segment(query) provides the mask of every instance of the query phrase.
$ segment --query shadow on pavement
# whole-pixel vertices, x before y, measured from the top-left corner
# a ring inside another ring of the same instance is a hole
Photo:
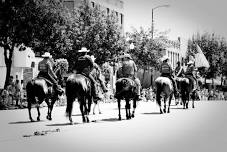
[[[72,124],[68,123],[56,123],[54,124],[49,124],[45,126],[68,126]],[[73,125],[77,125],[82,123],[77,123],[75,121]]]
[[[114,122],[119,121],[118,118],[108,118],[106,119],[101,119],[101,121],[108,122]],[[126,119],[121,119],[124,120]]]
[[[39,121],[32,121],[34,122],[28,121],[23,121],[11,122],[8,124],[25,124],[30,123],[43,122],[43,120]]]
[[[169,109],[177,109],[184,110],[183,107],[176,107],[172,108]]]
[[[149,113],[143,113],[141,114],[150,115],[160,115],[160,112],[153,112]]]

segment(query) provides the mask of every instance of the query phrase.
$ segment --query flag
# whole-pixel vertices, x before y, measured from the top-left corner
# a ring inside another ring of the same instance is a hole
[[[200,68],[198,67],[202,67],[209,68],[210,67],[209,63],[202,51],[198,44],[196,45],[197,53],[195,55],[195,67]]]

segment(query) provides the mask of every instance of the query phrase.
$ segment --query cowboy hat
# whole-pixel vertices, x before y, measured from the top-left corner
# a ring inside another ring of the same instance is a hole
[[[194,62],[190,60],[187,64],[187,65],[194,64]]]
[[[92,55],[90,56],[93,62],[97,59],[93,56],[95,55]]]
[[[161,60],[163,61],[168,60],[169,60],[169,58],[166,54],[165,56],[163,56]]]
[[[121,57],[124,58],[132,59],[131,55],[127,53],[126,53]]]
[[[78,52],[89,52],[91,51],[86,48],[87,47],[82,47],[80,51],[79,49]]]
[[[49,52],[45,52],[42,56],[42,57],[47,58],[52,58],[52,54],[51,56]]]

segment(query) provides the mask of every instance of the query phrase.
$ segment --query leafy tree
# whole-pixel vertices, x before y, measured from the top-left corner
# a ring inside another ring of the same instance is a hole
[[[0,46],[4,48],[4,53],[6,68],[7,69],[6,76],[5,87],[8,85],[11,68],[12,62],[12,58],[15,47],[22,46],[28,46],[32,47],[36,51],[41,52],[47,51],[52,52],[54,56],[63,55],[65,50],[70,49],[70,39],[67,38],[67,28],[69,28],[67,20],[67,13],[64,8],[60,0],[31,0],[27,1],[23,0],[7,0],[2,7],[5,17],[3,23],[0,27]]]
[[[117,22],[116,18],[113,14],[113,13],[108,16],[107,14],[98,7],[97,6],[93,8],[89,6],[88,1],[82,1],[82,2],[79,8],[74,10],[72,13],[72,29],[71,27],[72,33],[71,38],[74,43],[73,44],[73,49],[68,52],[67,56],[71,66],[70,69],[72,70],[74,63],[75,65],[75,60],[77,57],[77,50],[78,50],[82,47],[86,47],[90,50],[92,54],[94,54],[97,59],[96,60],[97,63],[101,64],[109,60],[117,51],[120,48],[121,44],[121,30],[118,25]]]
[[[201,48],[208,61],[210,65],[210,67],[206,72],[202,67],[200,71],[206,78],[214,78],[217,76],[223,75],[225,74],[224,65],[226,63],[225,54],[227,53],[227,49],[226,40],[222,37],[218,36],[213,33],[211,34],[206,32],[201,35],[202,34],[198,33],[195,36],[194,34],[191,40],[189,40],[188,55],[192,55],[193,56],[197,53],[196,50],[196,45],[194,44],[198,44]]]

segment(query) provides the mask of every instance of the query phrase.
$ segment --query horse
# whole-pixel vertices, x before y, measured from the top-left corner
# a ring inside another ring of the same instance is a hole
[[[170,109],[171,101],[173,96],[174,90],[172,82],[169,78],[165,77],[159,77],[155,80],[156,92],[156,101],[159,106],[160,110],[160,114],[167,113],[165,112],[170,113]],[[161,99],[164,98],[164,108],[162,111]],[[168,109],[166,112],[166,104],[168,98]]]
[[[188,109],[188,105],[190,100],[190,96],[192,100],[192,108],[195,108],[194,103],[194,102],[196,98],[196,90],[193,91],[194,86],[192,85],[194,85],[192,81],[189,79],[191,78],[185,77],[180,80],[181,91],[181,95],[183,104],[183,108],[186,109]]]
[[[51,82],[44,78],[43,78],[39,77],[41,78],[36,78],[29,81],[28,82],[26,86],[27,101],[28,105],[29,118],[32,123],[34,121],[31,115],[31,112],[32,104],[35,104],[38,112],[37,121],[40,121],[40,112],[39,108],[41,103],[45,100],[46,103],[48,107],[48,110],[46,118],[49,120],[52,120],[52,112],[54,104],[62,94],[62,92],[59,92],[55,90]],[[61,75],[60,73],[59,75]]]
[[[116,85],[116,87],[115,98],[117,99],[119,115],[119,120],[121,120],[121,100],[123,100],[124,99],[126,103],[125,107],[126,113],[126,119],[130,119],[135,117],[136,101],[137,103],[136,92],[136,85],[134,81],[130,78],[121,78],[122,74],[121,73],[122,68],[121,67],[118,71],[117,69],[117,78],[118,78],[115,85]],[[130,101],[133,100],[133,110],[131,115],[131,108]]]
[[[89,79],[90,78],[88,78],[82,74],[72,74],[67,78],[66,83],[66,96],[67,100],[66,113],[66,117],[67,115],[72,126],[73,124],[72,115],[73,103],[75,100],[76,98],[80,105],[80,110],[82,115],[82,119],[84,123],[88,123],[89,121],[89,114],[91,107],[92,100],[91,89],[91,83]]]
[[[104,78],[101,72],[101,70],[97,64],[96,63],[96,68],[93,68],[92,72],[91,70],[91,74],[96,81],[97,83],[98,81],[97,85],[96,85],[99,96],[101,99],[101,101],[104,97],[102,94],[104,93],[103,89],[101,85],[102,81],[101,83],[101,79],[105,84]],[[93,100],[94,104],[93,110],[93,114],[95,114],[95,110],[97,106],[98,107],[99,113],[100,115],[101,113],[101,112],[99,104],[99,100]],[[103,85],[105,85],[104,83]]]

